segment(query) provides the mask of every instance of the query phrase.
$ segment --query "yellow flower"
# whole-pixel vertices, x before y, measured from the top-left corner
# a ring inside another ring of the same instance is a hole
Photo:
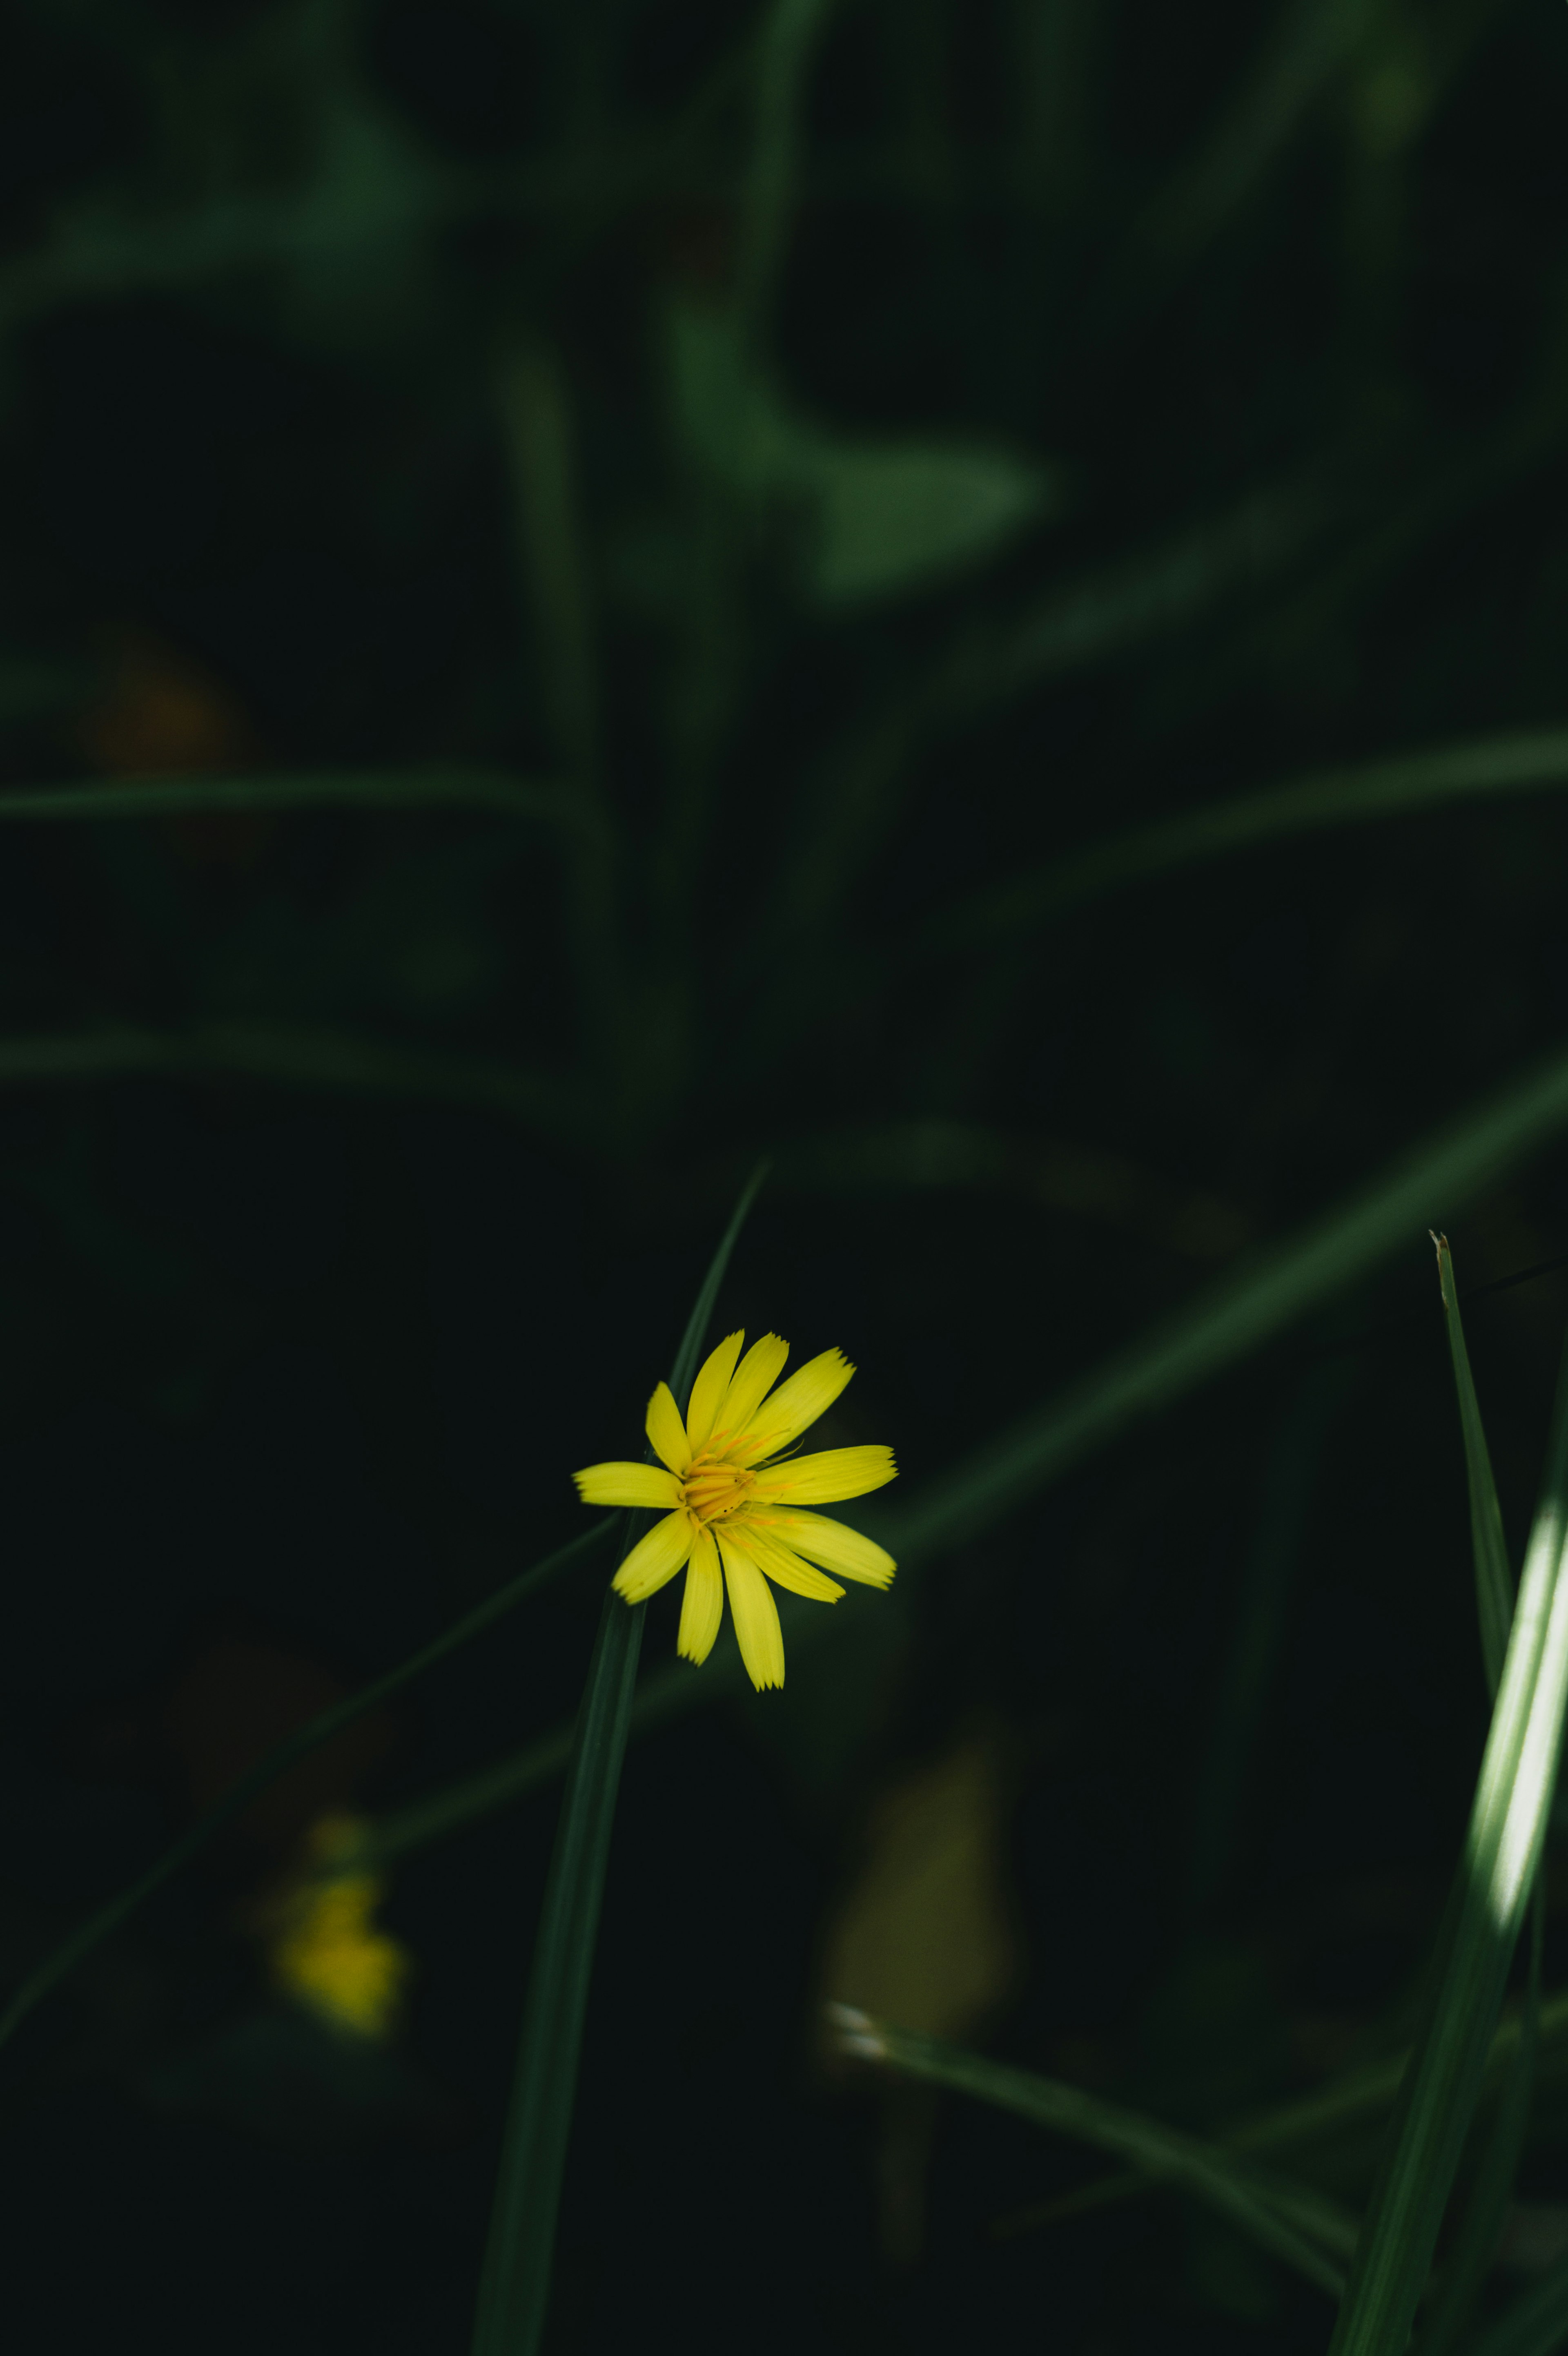
[[[384,1891],[380,1877],[365,1870],[347,1870],[304,1881],[283,1901],[271,1947],[272,1976],[288,1995],[337,2027],[370,2039],[385,2039],[394,2026],[411,1964],[400,1943],[374,1927],[372,1917]],[[331,1816],[314,1827],[308,1847],[313,1859],[325,1869],[349,1855],[363,1828],[352,1816]]]
[[[688,1568],[677,1650],[694,1663],[707,1659],[720,1629],[726,1586],[741,1655],[755,1688],[783,1687],[784,1652],[778,1612],[767,1581],[815,1600],[836,1602],[845,1590],[816,1566],[884,1590],[895,1572],[893,1558],[864,1536],[806,1507],[866,1494],[897,1477],[891,1450],[882,1445],[852,1446],[805,1456],[782,1455],[840,1394],[856,1370],[836,1348],[824,1352],[773,1391],[789,1353],[786,1343],[767,1333],[741,1358],[744,1334],[738,1331],[714,1349],[697,1376],[684,1421],[667,1384],[660,1382],[648,1405],[645,1429],[660,1463],[609,1462],[588,1467],[574,1476],[585,1504],[669,1509],[622,1563],[613,1585],[630,1605],[641,1602]]]

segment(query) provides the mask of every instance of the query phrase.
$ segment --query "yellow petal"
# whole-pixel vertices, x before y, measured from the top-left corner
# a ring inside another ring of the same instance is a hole
[[[742,1452],[743,1458],[771,1454],[789,1446],[798,1436],[821,1417],[844,1390],[856,1369],[836,1347],[807,1362],[769,1396],[753,1419],[752,1429]]]
[[[897,1565],[890,1553],[864,1535],[827,1516],[785,1508],[768,1508],[763,1525],[769,1533],[794,1550],[845,1578],[885,1589],[891,1580]]]
[[[756,1472],[751,1494],[758,1504],[774,1501],[790,1505],[806,1505],[847,1499],[880,1487],[896,1477],[897,1470],[891,1449],[878,1443],[824,1451],[786,1461]]]
[[[656,1453],[673,1474],[683,1477],[690,1465],[691,1456],[685,1427],[672,1394],[667,1383],[660,1381],[649,1401],[645,1418],[646,1434]]]
[[[583,1502],[590,1505],[670,1508],[679,1502],[680,1487],[673,1473],[662,1467],[630,1462],[613,1462],[592,1466],[573,1474]]]
[[[784,1669],[783,1641],[777,1609],[767,1583],[758,1567],[729,1543],[727,1535],[720,1543],[727,1589],[741,1658],[756,1689],[783,1687]]]
[[[770,1333],[760,1339],[741,1361],[717,1412],[711,1436],[716,1443],[732,1443],[742,1436],[765,1395],[781,1372],[788,1357],[788,1344]]]
[[[699,1452],[712,1431],[716,1413],[731,1380],[744,1338],[743,1329],[727,1336],[706,1359],[692,1387],[686,1421],[692,1453]]]
[[[723,1587],[715,1543],[711,1531],[703,1526],[696,1533],[688,1570],[677,1641],[677,1654],[699,1665],[709,1657],[722,1618]]]
[[[612,1583],[629,1604],[640,1603],[674,1577],[688,1558],[692,1547],[693,1525],[686,1511],[680,1510],[667,1515],[648,1531],[622,1563]]]
[[[835,1603],[846,1590],[806,1563],[789,1547],[778,1542],[769,1531],[745,1520],[738,1520],[726,1527],[726,1541],[752,1558],[768,1578],[787,1590],[813,1600]]]

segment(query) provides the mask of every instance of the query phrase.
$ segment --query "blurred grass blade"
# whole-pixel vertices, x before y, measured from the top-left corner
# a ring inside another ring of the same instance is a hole
[[[326,808],[401,809],[422,808],[470,809],[560,825],[569,822],[572,809],[560,787],[484,768],[432,767],[425,770],[286,772],[253,775],[129,776],[104,783],[0,789],[0,820],[103,821],[218,813],[252,813]]]
[[[1555,2356],[1568,2340],[1568,2258],[1563,2258],[1514,2301],[1490,2326],[1467,2344],[1466,2356]]]
[[[220,1023],[172,1032],[131,1025],[0,1037],[0,1087],[93,1083],[133,1076],[243,1078],[280,1087],[474,1106],[560,1134],[581,1127],[581,1098],[569,1081],[496,1058],[404,1044],[369,1033],[293,1023]]]
[[[799,125],[805,83],[816,46],[835,0],[773,0],[758,37],[755,68],[755,134],[741,217],[735,273],[737,309],[749,337],[760,339],[785,250],[797,179]]]
[[[1307,1375],[1279,1425],[1264,1466],[1257,1520],[1243,1562],[1234,1631],[1215,1708],[1213,1731],[1198,1784],[1186,1901],[1189,1917],[1200,1921],[1221,1891],[1235,1853],[1248,1792],[1249,1768],[1285,1640],[1289,1610],[1327,1436],[1352,1388],[1354,1374],[1343,1362],[1317,1366]]]
[[[1410,1150],[1367,1187],[1285,1240],[1254,1256],[1182,1310],[901,1503],[866,1512],[863,1524],[907,1567],[989,1526],[1134,1421],[1164,1407],[1234,1364],[1430,1226],[1568,1125],[1568,1055],[1560,1055]]]
[[[1443,1301],[1460,1413],[1466,1462],[1481,1645],[1488,1689],[1495,1701],[1513,1612],[1514,1583],[1500,1512],[1465,1341],[1447,1237],[1435,1234]]]
[[[1492,795],[1536,790],[1568,784],[1568,730],[1489,739],[1309,776],[1296,781],[1203,807],[1142,828],[1132,828],[963,903],[935,920],[921,944],[928,951],[994,947],[1009,934],[1026,931],[1103,894],[1242,850],[1335,827],[1365,823]]]
[[[547,2308],[561,2179],[576,2090],[578,2064],[620,1773],[628,1731],[645,1606],[630,1607],[608,1589],[573,1741],[531,1970],[475,2319],[473,2356],[535,2356]],[[766,1173],[765,1163],[755,1171],[742,1193],[694,1305],[671,1372],[671,1389],[684,1409],[712,1308],[736,1241]],[[653,1515],[626,1515],[622,1558]]]
[[[906,2076],[987,2102],[1055,2132],[1134,2161],[1145,2173],[1189,2193],[1332,2297],[1343,2288],[1343,2267],[1355,2243],[1356,2221],[1332,2201],[1310,2188],[1266,2174],[1204,2142],[1066,2083],[997,2063],[933,2038],[890,2026],[848,2006],[827,2008],[841,2051]]]
[[[1213,2138],[1223,2150],[1242,2155],[1288,2152],[1356,2135],[1393,2107],[1412,2057],[1408,2049],[1345,2073],[1310,2094],[1242,2118]],[[1148,2177],[1136,2174],[1108,2177],[1070,2194],[1053,2197],[1008,2214],[992,2229],[999,2237],[1051,2222],[1084,2209],[1112,2205],[1144,2195],[1151,2188]],[[1493,2037],[1487,2060],[1484,2091],[1500,2090],[1517,2068],[1526,2026],[1523,2013],[1502,2021]],[[1541,2002],[1539,2031],[1541,2050],[1550,2052],[1568,2042],[1568,1992],[1560,1992]]]
[[[272,1748],[143,1874],[99,1909],[60,1944],[18,1989],[0,2017],[0,2045],[5,2042],[38,2003],[95,1947],[237,1817],[281,1774],[348,1725],[487,1628],[610,1534],[618,1521],[612,1515],[514,1580],[462,1617],[429,1644],[382,1676],[328,1708]]]
[[[1330,2348],[1330,2356],[1403,2356],[1482,2080],[1509,1970],[1539,1860],[1554,1786],[1568,1697],[1568,1578],[1563,1575],[1565,1518],[1568,1515],[1568,1363],[1566,1356],[1553,1412],[1548,1461],[1465,1846],[1448,1912],[1433,2006],[1402,2090],[1392,2151],[1374,2193]]]

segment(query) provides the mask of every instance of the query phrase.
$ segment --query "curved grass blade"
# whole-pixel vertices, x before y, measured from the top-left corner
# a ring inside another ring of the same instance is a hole
[[[1499,794],[1524,792],[1568,785],[1568,730],[1502,737],[1320,773],[1119,833],[965,902],[935,920],[918,946],[928,953],[970,947],[993,948],[1010,935],[1026,931],[1109,893],[1215,858],[1331,828],[1365,823]]]
[[[1192,2195],[1327,2293],[1338,2297],[1344,2281],[1342,2263],[1355,2246],[1356,2221],[1335,2202],[1313,2190],[1256,2169],[1210,2144],[1063,2083],[997,2063],[933,2038],[887,2025],[847,2006],[827,2008],[840,2051],[920,2081],[973,2096],[1059,2133],[1135,2162],[1148,2178],[1169,2183]]]
[[[621,1767],[628,1734],[645,1604],[631,1608],[608,1589],[573,1739],[561,1811],[541,1912],[477,2306],[473,2356],[535,2356],[548,2303],[557,2215]],[[684,1410],[705,1333],[731,1252],[766,1173],[765,1162],[756,1170],[743,1191],[699,1290],[672,1368],[671,1387]],[[653,1516],[628,1513],[622,1558]]]
[[[4,2043],[41,2000],[105,1938],[247,1808],[277,1777],[320,1745],[491,1625],[603,1538],[616,1526],[616,1516],[609,1516],[489,1596],[411,1658],[321,1713],[273,1747],[139,1877],[99,1909],[60,1944],[16,1992],[0,2018],[0,2045]]]
[[[280,1087],[475,1106],[542,1128],[566,1131],[578,1125],[578,1102],[570,1088],[553,1077],[495,1059],[432,1052],[364,1033],[293,1024],[221,1023],[170,1032],[127,1026],[0,1038],[0,1086],[75,1085],[136,1076],[247,1079]]]
[[[1484,1665],[1489,1690],[1495,1701],[1514,1607],[1514,1580],[1463,1331],[1447,1237],[1435,1234],[1441,1288],[1460,1413],[1466,1461],[1479,1624]]]
[[[1138,1418],[1153,1413],[1240,1360],[1430,1225],[1435,1209],[1448,1212],[1568,1125],[1568,1055],[1560,1055],[1410,1150],[1368,1186],[1271,1248],[1257,1253],[1177,1313],[902,1503],[867,1510],[865,1527],[906,1567],[990,1526]]]
[[[1540,1858],[1556,1775],[1568,1697],[1568,1579],[1563,1570],[1568,1519],[1568,1362],[1566,1357],[1554,1408],[1548,1461],[1467,1833],[1440,1948],[1434,2001],[1400,2095],[1392,2148],[1373,2195],[1329,2356],[1403,2356],[1481,2083],[1511,1960]]]
[[[1561,2260],[1527,2291],[1517,2297],[1493,2324],[1467,2344],[1466,2356],[1555,2356],[1568,2340],[1568,2259]]]
[[[251,775],[132,776],[107,783],[0,789],[0,821],[111,821],[208,813],[252,813],[326,808],[400,809],[421,808],[466,809],[555,824],[569,823],[572,806],[560,787],[485,768],[434,767],[404,771],[309,771]]]

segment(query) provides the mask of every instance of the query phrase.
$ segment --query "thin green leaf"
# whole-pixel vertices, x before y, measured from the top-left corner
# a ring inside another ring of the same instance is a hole
[[[1563,1575],[1565,1526],[1568,1522],[1568,1365],[1555,1403],[1546,1475],[1527,1554],[1496,1705],[1445,1932],[1432,2010],[1403,2086],[1392,2149],[1371,2203],[1345,2300],[1330,2346],[1330,2356],[1403,2356],[1481,2083],[1509,1970],[1538,1865],[1555,1782],[1568,1693],[1568,1578]]]
[[[568,1767],[567,1783],[541,1912],[477,2307],[473,2356],[535,2356],[547,2307],[561,2181],[619,1779],[628,1733],[645,1606],[630,1607],[607,1590]],[[767,1170],[758,1167],[740,1198],[694,1305],[672,1370],[671,1387],[684,1407],[705,1333],[731,1252]],[[623,1558],[651,1515],[627,1515]]]
[[[128,777],[109,783],[0,789],[0,821],[110,821],[210,813],[255,813],[321,808],[409,809],[415,808],[469,809],[559,825],[570,822],[572,808],[558,785],[524,780],[498,770],[433,766],[426,770],[292,772],[271,774]]]
[[[1306,833],[1392,818],[1486,797],[1557,787],[1568,782],[1568,731],[1554,731],[1497,738],[1324,772],[1129,830],[970,899],[935,920],[920,945],[929,953],[996,944],[1114,891],[1249,848],[1290,841]]]
[[[403,1663],[321,1713],[273,1747],[139,1877],[99,1909],[60,1944],[16,1991],[0,2019],[0,2045],[4,2043],[40,2001],[104,1939],[252,1804],[277,1777],[320,1745],[491,1625],[605,1537],[617,1524],[612,1515],[507,1583]]]
[[[1513,2302],[1491,2326],[1467,2344],[1467,2356],[1555,2356],[1568,2338],[1568,2261],[1565,2257]]]
[[[1495,1701],[1514,1607],[1514,1581],[1487,1445],[1465,1341],[1447,1237],[1435,1234],[1443,1301],[1458,1400],[1465,1452],[1481,1645],[1488,1689]]]
[[[1127,1425],[1161,1408],[1241,1359],[1419,1233],[1439,1208],[1445,1214],[1568,1125],[1568,1055],[1560,1055],[1406,1152],[1367,1187],[1279,1244],[1253,1257],[1177,1313],[903,1502],[867,1510],[864,1526],[907,1567],[993,1525]]]
[[[1325,2195],[1235,2159],[1214,2146],[1061,2082],[1000,2064],[930,2037],[895,2028],[847,2006],[832,2005],[828,2013],[842,2051],[927,2083],[945,2087],[1023,2116],[1040,2126],[1135,2162],[1147,2177],[1175,2185],[1198,2199],[1329,2295],[1338,2296],[1345,2277],[1334,2256],[1348,2258],[1356,2240],[1356,2220]]]

